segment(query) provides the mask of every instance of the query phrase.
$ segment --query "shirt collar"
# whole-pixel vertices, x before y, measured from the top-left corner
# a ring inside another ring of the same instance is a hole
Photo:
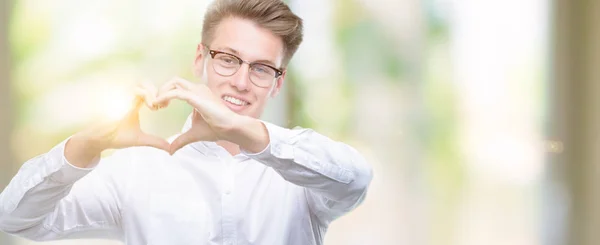
[[[185,133],[187,131],[191,128],[192,118],[192,113],[189,114],[187,118],[185,123],[184,124],[182,128],[181,133]]]
[[[191,144],[190,144],[194,149],[205,155],[208,153],[209,153],[209,145],[203,143],[212,143],[210,142],[196,142]],[[193,113],[190,113],[187,118],[182,128],[181,133],[182,134],[186,132],[191,128],[192,124],[192,117]]]
[[[223,151],[221,152],[226,152],[222,147],[218,145],[214,142],[204,141],[199,141],[201,142],[197,142],[190,144],[194,149],[205,155],[209,154],[213,154],[214,155],[219,156],[218,152]],[[190,113],[187,118],[186,121],[183,126],[182,129],[181,133],[185,133],[186,132],[191,128],[192,122],[192,117],[193,113]],[[232,157],[237,158],[241,160],[243,160],[247,158],[244,154],[240,154]]]

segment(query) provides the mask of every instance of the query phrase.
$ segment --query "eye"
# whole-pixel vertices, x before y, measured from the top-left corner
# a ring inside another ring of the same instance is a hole
[[[262,75],[271,75],[275,73],[268,67],[264,65],[255,65],[252,67],[252,71]]]
[[[266,70],[264,68],[260,67],[255,67],[254,70],[255,72],[262,73],[266,73]]]
[[[221,56],[223,57],[219,57],[219,60],[227,64],[233,64],[237,61],[231,57],[227,56]]]

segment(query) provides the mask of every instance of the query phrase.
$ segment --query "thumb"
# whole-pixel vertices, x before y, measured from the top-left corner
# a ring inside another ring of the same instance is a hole
[[[188,130],[188,131],[184,133],[179,136],[170,144],[170,148],[169,153],[172,155],[177,151],[183,147],[191,143],[193,143],[200,140],[194,135],[193,130]]]
[[[152,147],[163,150],[169,152],[170,146],[170,145],[165,139],[152,135],[147,134],[142,132],[140,132],[137,139],[136,146],[147,146]]]
[[[124,118],[124,121],[128,122],[137,121],[139,120],[139,112],[144,102],[144,99],[138,96],[136,96],[136,97],[133,101],[131,106]]]

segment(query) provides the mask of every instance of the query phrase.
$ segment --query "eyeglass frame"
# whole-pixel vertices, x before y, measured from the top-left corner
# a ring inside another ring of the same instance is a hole
[[[240,65],[238,69],[230,75],[223,75],[221,73],[217,72],[217,74],[221,75],[221,76],[228,77],[232,76],[238,72],[241,67],[244,63],[248,64],[248,69],[250,70],[252,66],[252,65],[257,64],[262,65],[268,67],[272,69],[276,72],[275,75],[276,76],[272,79],[276,79],[283,75],[284,71],[281,70],[270,65],[258,62],[252,62],[246,61],[235,55],[230,53],[217,50],[214,50],[209,48],[209,52],[211,59],[214,59],[216,55],[221,54],[228,55],[238,60],[239,65]],[[267,88],[270,86],[263,86],[257,85],[250,77],[250,81],[255,85],[262,88]],[[216,71],[214,67],[214,62],[212,65],[214,70]]]

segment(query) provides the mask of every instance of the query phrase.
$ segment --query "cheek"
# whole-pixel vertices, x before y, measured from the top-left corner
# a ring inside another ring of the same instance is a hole
[[[264,106],[269,101],[270,97],[270,90],[266,89],[261,89],[261,91],[256,91],[256,96],[259,101],[261,107]]]
[[[209,87],[215,87],[215,85],[219,83],[220,79],[223,79],[217,74],[216,74],[214,70],[209,63],[210,62],[204,62],[203,70],[203,74],[202,79]]]
[[[223,86],[223,84],[226,84],[227,82],[224,78],[214,73],[215,72],[211,70],[207,70],[204,74],[205,74],[203,80],[205,80],[207,84],[208,87],[213,88],[217,88]]]

